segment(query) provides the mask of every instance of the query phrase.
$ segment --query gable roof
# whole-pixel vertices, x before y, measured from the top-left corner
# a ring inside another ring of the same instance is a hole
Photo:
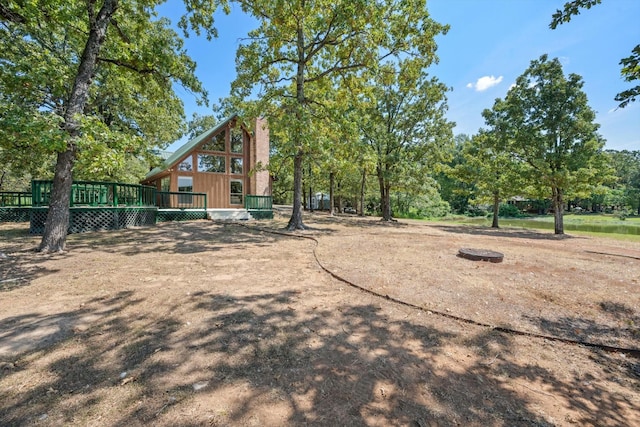
[[[160,166],[153,169],[145,175],[145,181],[160,173],[167,170],[211,135],[215,133],[225,126],[231,121],[237,118],[237,114],[235,114],[223,120],[216,126],[207,130],[183,145],[165,160]]]

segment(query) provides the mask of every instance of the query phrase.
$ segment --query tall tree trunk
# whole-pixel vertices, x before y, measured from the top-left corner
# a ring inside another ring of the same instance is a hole
[[[309,192],[309,211],[312,212],[314,211],[313,200],[314,194],[313,196],[312,179],[312,175],[311,165],[309,165],[309,173],[308,177],[309,181],[309,188],[308,186]]]
[[[493,209],[493,215],[492,228],[499,228],[499,203],[500,201],[499,194],[496,190],[496,192],[494,192]]]
[[[305,228],[302,219],[301,199],[302,197],[302,168],[303,154],[301,150],[294,156],[294,182],[293,205],[292,215],[287,226],[288,231],[300,230],[304,230]]]
[[[309,199],[305,190],[305,186],[303,183],[302,189],[303,187],[302,194],[302,201],[303,199],[302,206],[303,210],[307,210],[308,208],[307,204]]]
[[[383,197],[382,208],[383,209],[382,214],[382,221],[392,221],[392,215],[390,199],[390,186],[387,184],[385,184],[382,193]]]
[[[365,196],[366,174],[366,169],[363,168],[362,174],[362,178],[360,192],[360,209],[359,216],[364,216],[365,214]]]
[[[329,215],[332,216],[334,215],[334,181],[335,177],[333,172],[330,172],[329,177],[330,184],[329,193]]]
[[[386,221],[390,221],[392,220],[390,200],[390,185],[386,182],[383,171],[382,165],[378,164],[376,168],[377,175],[379,184],[380,195],[381,211],[382,216],[381,220]]]
[[[105,40],[109,20],[118,7],[118,0],[105,0],[97,16],[93,8],[94,2],[87,2],[89,22],[89,33],[70,95],[67,104],[62,127],[69,135],[66,151],[58,154],[49,209],[42,240],[38,249],[43,252],[55,252],[64,250],[69,223],[69,204],[72,182],[72,174],[77,148],[77,140],[80,136],[79,124],[76,116],[82,114],[88,98],[93,76],[96,68],[98,54]]]
[[[552,194],[554,211],[554,233],[558,235],[564,234],[563,223],[563,197],[562,190],[553,186],[552,190]]]
[[[288,231],[303,230],[306,228],[303,223],[301,205],[302,181],[302,165],[304,153],[300,135],[298,134],[293,138],[297,138],[296,144],[298,148],[294,158],[294,196],[292,214],[287,227]],[[299,125],[301,126],[302,116],[302,110],[305,105],[304,81],[305,67],[305,43],[302,17],[298,23],[296,44],[297,50],[296,91],[296,100],[298,108],[295,113]]]

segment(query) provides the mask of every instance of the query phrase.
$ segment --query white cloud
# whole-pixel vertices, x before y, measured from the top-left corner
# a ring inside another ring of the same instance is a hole
[[[486,90],[501,83],[503,79],[503,76],[496,77],[492,75],[493,76],[484,76],[478,79],[475,84],[471,83],[467,83],[467,88],[475,88],[476,91],[481,92]]]

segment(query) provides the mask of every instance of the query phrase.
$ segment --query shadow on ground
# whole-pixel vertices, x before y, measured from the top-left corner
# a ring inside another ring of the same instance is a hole
[[[470,357],[468,363],[448,369],[437,362],[451,351],[450,343],[462,338],[455,333],[409,321],[390,320],[377,305],[353,303],[332,311],[317,309],[302,313],[294,308],[299,298],[296,292],[287,291],[274,293],[260,292],[241,298],[204,292],[192,295],[187,303],[177,303],[162,316],[140,310],[142,302],[133,292],[92,300],[82,308],[59,313],[67,333],[53,334],[44,349],[22,353],[2,368],[0,383],[0,424],[5,426],[39,424],[50,425],[248,425],[477,425],[548,426],[554,423],[534,411],[527,393],[517,393],[507,384],[520,379],[566,401],[565,405],[590,416],[573,420],[579,425],[591,424],[626,425],[623,408],[630,404],[619,394],[587,383],[584,373],[575,372],[562,378],[537,365],[515,364],[509,357],[514,345],[510,336],[481,329],[472,337],[463,338],[465,347],[477,348],[488,357]],[[35,313],[1,321],[0,329],[13,331],[0,337],[0,343],[51,321]],[[174,313],[197,313],[198,324],[188,325]],[[280,409],[284,417],[276,422],[268,418],[269,408]],[[613,364],[605,354],[596,354],[602,362]],[[29,378],[46,378],[31,387]],[[635,376],[633,370],[614,374]]]
[[[499,237],[522,238],[540,240],[559,240],[581,238],[565,234],[561,235],[556,235],[547,231],[541,231],[512,228],[500,228],[498,229],[487,227],[471,225],[457,225],[435,224],[430,224],[430,226],[448,233],[478,235]]]
[[[21,223],[19,224],[10,224],[10,227],[0,229],[0,262],[0,294],[29,285],[34,279],[50,273],[54,273],[58,270],[53,269],[49,269],[42,265],[46,261],[51,258],[42,255],[35,252],[37,246],[34,240],[34,236],[29,234],[29,223]],[[33,241],[32,247],[26,243]],[[57,254],[52,257],[61,255]]]
[[[129,256],[146,253],[187,254],[193,254],[224,249],[242,248],[248,245],[260,247],[267,247],[273,243],[287,237],[271,234],[267,234],[261,231],[239,226],[233,222],[223,223],[214,223],[210,221],[197,221],[199,222],[165,223],[152,227],[139,228],[106,232],[77,234],[68,237],[68,247],[72,250],[88,250],[99,249],[103,251],[121,254]],[[233,232],[229,232],[230,227]]]

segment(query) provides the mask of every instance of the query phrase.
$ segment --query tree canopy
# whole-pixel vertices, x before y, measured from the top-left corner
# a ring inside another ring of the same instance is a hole
[[[381,68],[377,77],[371,81],[368,102],[364,102],[358,121],[363,139],[373,154],[379,186],[382,215],[383,220],[391,220],[390,192],[392,188],[403,188],[408,191],[429,181],[430,172],[434,172],[434,166],[444,161],[453,143],[452,129],[454,124],[446,119],[446,86],[428,75],[425,68],[431,63],[427,58],[401,60],[396,63],[390,62]]]
[[[493,207],[493,214],[492,227],[498,228],[499,204],[506,198],[525,194],[526,185],[522,178],[522,164],[512,158],[511,154],[503,149],[501,137],[495,130],[489,131],[484,130],[475,135],[462,146],[463,161],[452,168],[451,175],[468,184],[473,184],[474,203],[491,203]]]
[[[78,0],[58,1],[30,1],[4,3],[0,12],[0,141],[4,153],[16,156],[18,167],[34,157],[43,160],[57,155],[49,217],[40,249],[44,251],[63,250],[67,232],[69,196],[74,168],[77,163],[93,175],[109,175],[116,168],[126,168],[133,157],[148,155],[152,148],[165,146],[179,137],[184,130],[183,103],[172,90],[175,83],[206,99],[206,93],[194,74],[195,64],[185,52],[181,38],[171,29],[168,19],[157,19],[154,9],[160,1],[107,0],[87,2]],[[211,14],[217,3],[187,0],[189,14],[183,23],[183,27],[206,25],[208,35],[212,35]]]
[[[232,95],[237,99],[246,99],[255,94],[258,101],[252,104],[249,115],[266,115],[281,144],[280,152],[293,156],[294,180],[293,212],[288,226],[290,230],[303,229],[301,207],[303,162],[310,153],[318,149],[322,128],[335,122],[362,93],[363,84],[385,59],[396,57],[432,57],[436,47],[434,37],[446,29],[429,18],[425,0],[385,0],[373,2],[365,0],[325,0],[317,1],[295,0],[260,0],[249,2],[240,0],[243,10],[258,19],[259,27],[250,33],[248,41],[240,46],[237,53],[237,77],[232,86]]]
[[[611,165],[615,174],[616,179],[612,186],[612,189],[620,191],[622,196],[622,207],[623,211],[627,206],[635,210],[640,216],[640,151],[632,151],[624,150],[620,151],[610,150],[605,153],[609,156]]]
[[[577,194],[590,192],[593,187],[606,178],[606,158],[602,153],[604,142],[597,132],[598,126],[594,121],[595,113],[588,105],[586,94],[582,90],[583,83],[580,76],[573,74],[565,77],[558,58],[550,60],[543,54],[539,59],[532,61],[528,69],[517,79],[514,87],[510,89],[505,99],[497,99],[492,109],[483,111],[484,119],[496,134],[501,136],[502,149],[512,154],[513,160],[524,164],[527,181],[540,190],[546,187],[551,193],[555,219],[555,234],[563,234],[563,204],[567,193]]]
[[[601,4],[601,0],[573,0],[565,3],[562,10],[558,9],[553,15],[550,25],[550,29],[555,29],[559,25],[570,22],[573,16],[580,14],[581,9],[589,9],[594,6]],[[628,82],[632,82],[636,80],[640,80],[640,43],[632,49],[630,56],[621,59],[620,63],[621,67],[621,76]],[[620,102],[619,107],[623,108],[640,96],[640,84],[620,92],[615,96],[615,100]]]

